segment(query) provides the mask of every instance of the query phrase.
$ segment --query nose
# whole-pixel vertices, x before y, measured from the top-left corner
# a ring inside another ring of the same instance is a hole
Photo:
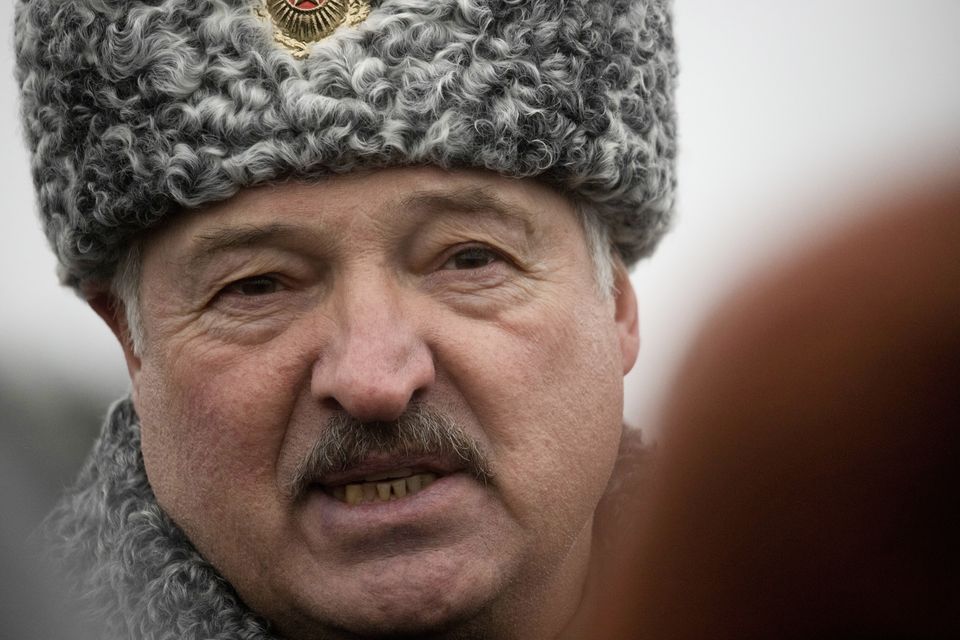
[[[411,402],[426,392],[436,379],[432,352],[418,330],[417,314],[409,300],[405,301],[395,287],[367,283],[337,296],[337,326],[332,340],[319,356],[312,373],[311,391],[326,407],[336,410],[344,410],[356,419],[366,422],[396,420]]]

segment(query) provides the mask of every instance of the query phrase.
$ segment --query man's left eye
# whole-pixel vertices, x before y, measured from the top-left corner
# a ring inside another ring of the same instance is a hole
[[[500,255],[493,251],[483,247],[476,246],[463,249],[452,256],[443,264],[442,269],[461,270],[465,270],[478,269],[486,266],[501,259]]]

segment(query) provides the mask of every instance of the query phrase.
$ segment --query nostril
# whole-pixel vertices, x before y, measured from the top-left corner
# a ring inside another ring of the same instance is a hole
[[[341,412],[345,411],[344,408],[339,401],[335,398],[331,396],[327,396],[322,400],[322,404],[323,408],[329,410],[333,412]]]
[[[421,387],[414,390],[409,400],[408,404],[416,403],[422,401],[427,392],[427,388]]]

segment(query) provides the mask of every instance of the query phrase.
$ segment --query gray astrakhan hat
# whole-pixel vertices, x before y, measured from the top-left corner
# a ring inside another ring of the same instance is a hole
[[[240,188],[287,177],[308,178],[364,168],[419,164],[486,168],[508,176],[534,176],[589,204],[608,226],[615,245],[628,265],[651,251],[667,224],[673,200],[676,141],[673,98],[676,69],[668,0],[380,0],[213,0],[17,0],[16,37],[17,75],[22,94],[22,113],[45,232],[59,257],[63,282],[75,287],[110,279],[127,242],[138,232],[156,226],[172,213],[228,198]]]

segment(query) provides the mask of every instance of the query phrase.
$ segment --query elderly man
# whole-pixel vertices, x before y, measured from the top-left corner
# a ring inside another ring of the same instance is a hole
[[[625,268],[652,250],[668,221],[674,181],[673,50],[668,8],[660,1],[384,0],[380,3],[232,0],[19,2],[18,74],[41,214],[65,283],[82,293],[122,344],[132,383],[131,397],[114,406],[81,477],[50,518],[50,529],[69,575],[108,637],[298,639],[378,637],[549,638],[560,634],[579,604],[599,526],[597,511],[621,448],[623,378],[638,352],[637,306]]]

